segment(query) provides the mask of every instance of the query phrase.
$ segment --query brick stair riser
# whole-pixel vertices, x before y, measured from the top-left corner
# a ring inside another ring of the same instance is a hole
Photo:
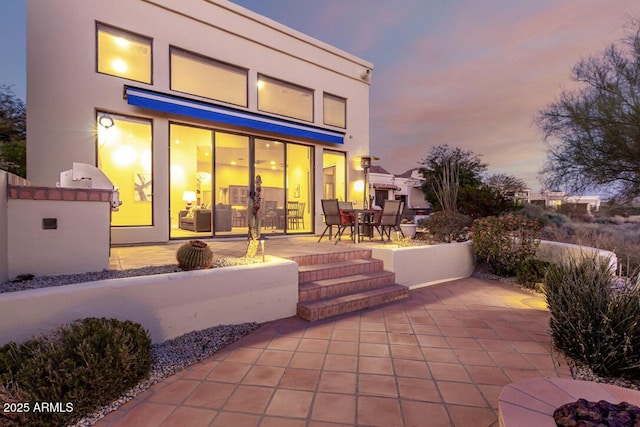
[[[364,274],[369,272],[380,271],[383,269],[383,262],[380,260],[371,260],[371,262],[335,267],[331,267],[329,266],[324,268],[301,272],[299,272],[299,283],[311,282],[312,281],[330,279],[359,274]]]
[[[391,273],[386,275],[370,278],[365,278],[327,286],[308,286],[310,287],[301,286],[299,290],[299,302],[304,302],[328,298],[381,287],[395,283],[395,274]]]
[[[298,316],[306,320],[311,321],[323,320],[323,319],[365,309],[376,306],[403,299],[408,297],[409,293],[408,289],[406,290],[398,290],[380,295],[377,295],[352,301],[342,302],[333,304],[329,300],[327,304],[320,307],[310,308],[298,303]]]
[[[335,253],[319,254],[296,256],[288,258],[295,262],[300,266],[305,266],[319,264],[324,264],[358,259],[367,258],[371,258],[371,250],[360,250],[356,251],[343,252]]]

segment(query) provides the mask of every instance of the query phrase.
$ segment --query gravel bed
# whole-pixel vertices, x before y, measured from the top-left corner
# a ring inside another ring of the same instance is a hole
[[[77,422],[73,427],[81,427],[90,426],[152,386],[177,372],[203,360],[257,329],[261,325],[257,323],[244,323],[236,325],[222,325],[199,331],[195,331],[167,341],[152,346],[152,353],[153,359],[151,372],[148,379],[144,380],[128,391],[122,396],[110,404],[100,408],[92,414],[88,415]]]

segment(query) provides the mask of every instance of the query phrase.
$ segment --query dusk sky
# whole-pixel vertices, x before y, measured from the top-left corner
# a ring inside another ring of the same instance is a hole
[[[523,178],[535,191],[540,188],[537,175],[545,157],[545,147],[540,132],[531,124],[537,111],[558,98],[561,90],[573,87],[570,78],[571,67],[581,58],[600,53],[608,44],[619,41],[630,18],[640,18],[640,0],[323,0],[314,2],[303,0],[234,0],[235,3],[373,63],[371,94],[371,153],[381,158],[378,164],[396,175],[417,166],[432,147],[443,143],[473,151],[489,164],[489,173],[506,173]],[[25,32],[26,0],[3,0],[0,9],[0,84],[14,85],[13,90],[22,99],[26,99]]]

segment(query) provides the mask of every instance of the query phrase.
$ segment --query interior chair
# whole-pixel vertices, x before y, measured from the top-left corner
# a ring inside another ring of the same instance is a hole
[[[329,239],[331,239],[332,227],[335,225],[337,229],[335,244],[340,240],[343,233],[346,228],[350,228],[352,239],[354,235],[354,225],[353,216],[347,212],[342,212],[339,207],[338,200],[336,199],[322,199],[321,203],[324,215],[325,223],[326,227],[318,241],[319,243],[329,229]]]
[[[262,227],[271,227],[271,229],[276,228],[277,224],[278,217],[277,212],[277,201],[268,201],[270,200],[264,202],[263,221]]]
[[[304,209],[306,204],[305,202],[289,201],[287,203],[287,212],[289,228],[292,229],[299,229],[300,227],[304,228]]]
[[[395,200],[385,200],[382,211],[376,217],[374,221],[371,225],[377,230],[380,235],[383,242],[385,241],[384,236],[386,235],[389,241],[391,241],[391,230],[395,230],[401,208],[402,202]]]

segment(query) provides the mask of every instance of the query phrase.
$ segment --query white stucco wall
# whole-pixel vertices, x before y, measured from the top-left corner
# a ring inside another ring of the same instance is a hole
[[[475,266],[475,258],[471,242],[405,247],[372,247],[372,257],[383,261],[384,269],[396,273],[396,283],[413,289],[462,278],[468,277],[473,273]]]
[[[8,229],[7,206],[7,197],[6,193],[7,185],[7,172],[0,170],[0,283],[6,281],[8,278],[8,254],[7,237]]]
[[[327,128],[322,122],[323,91],[348,99],[344,145],[315,144],[315,230],[321,229],[322,148],[347,151],[349,189],[348,198],[355,199],[354,182],[363,176],[357,169],[356,157],[369,152],[369,89],[371,80],[360,77],[372,64],[227,1],[213,0],[159,0],[152,3],[140,0],[55,0],[27,0],[27,72],[28,178],[37,184],[54,186],[60,172],[69,168],[73,161],[96,164],[95,117],[96,110],[153,119],[153,226],[113,228],[113,243],[163,242],[169,238],[169,165],[168,150],[169,120],[261,136],[274,135],[183,117],[175,117],[127,105],[123,97],[123,85],[137,86],[169,94],[199,98],[170,91],[169,47],[173,46],[248,69],[248,111],[257,112],[257,94],[256,85],[258,73],[314,89],[314,125]],[[96,72],[96,22],[153,38],[153,83],[148,85]],[[300,140],[309,146],[314,143]]]
[[[53,275],[79,273],[91,271],[100,271],[109,267],[109,242],[110,204],[106,202],[9,199],[7,203],[7,219],[9,224],[6,241],[7,249],[7,277],[12,278],[22,274]],[[43,218],[57,218],[57,230],[44,230],[42,224]]]
[[[153,342],[161,342],[195,330],[200,330],[223,324],[234,324],[246,322],[264,322],[295,315],[298,296],[298,265],[292,261],[269,257],[267,263],[119,279],[0,294],[0,346],[11,340],[20,342],[33,336],[41,335],[63,323],[86,317],[110,317],[137,322],[149,331]]]
[[[538,259],[559,264],[566,264],[570,259],[579,260],[586,258],[595,257],[602,262],[609,264],[613,272],[617,271],[618,260],[614,252],[604,250],[597,248],[583,246],[559,242],[542,240],[537,250],[535,257]]]

